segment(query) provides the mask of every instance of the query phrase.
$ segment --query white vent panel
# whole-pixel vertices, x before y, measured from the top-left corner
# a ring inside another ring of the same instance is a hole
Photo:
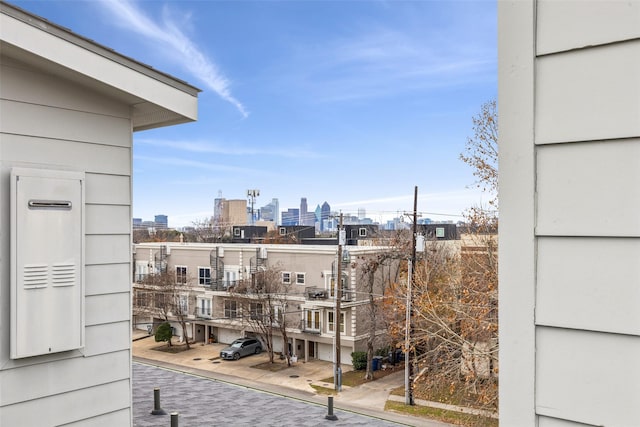
[[[61,352],[83,348],[84,342],[84,174],[80,172],[19,168],[12,168],[10,181],[11,261],[10,312],[10,358],[17,359]]]

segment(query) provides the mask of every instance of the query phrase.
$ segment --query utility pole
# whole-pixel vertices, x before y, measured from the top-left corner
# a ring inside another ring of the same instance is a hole
[[[415,370],[414,364],[415,362],[415,349],[412,348],[412,337],[414,332],[413,311],[413,297],[412,293],[413,283],[413,273],[416,257],[417,216],[417,203],[418,187],[415,185],[414,196],[414,206],[413,217],[411,257],[408,264],[408,275],[407,292],[406,313],[405,336],[405,404],[410,405],[414,405],[413,385]]]
[[[338,232],[337,278],[334,278],[334,283],[336,288],[334,292],[335,297],[334,318],[335,344],[335,364],[334,383],[335,391],[341,392],[342,381],[341,360],[341,350],[340,319],[341,310],[342,288],[342,245],[344,244],[345,236],[343,228],[343,214],[340,212]]]

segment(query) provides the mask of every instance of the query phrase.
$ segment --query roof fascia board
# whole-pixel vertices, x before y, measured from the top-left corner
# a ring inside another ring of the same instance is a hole
[[[55,28],[57,33],[61,31],[69,37],[74,34],[36,18],[28,19],[29,15],[16,9],[8,8],[6,3],[0,3],[0,40],[35,55],[39,56],[73,71],[146,101],[150,102],[184,117],[189,121],[197,119],[197,96],[198,90],[176,79],[170,79],[165,75],[97,45],[89,43],[86,39],[76,37],[78,42],[84,39],[83,43],[74,43],[45,29]],[[8,11],[25,15],[21,20],[5,12]],[[86,49],[90,45],[95,49]],[[163,76],[163,80],[158,79]]]

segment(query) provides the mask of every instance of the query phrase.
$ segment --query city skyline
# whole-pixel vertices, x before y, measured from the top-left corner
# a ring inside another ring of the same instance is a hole
[[[187,226],[210,215],[219,190],[228,199],[244,198],[247,189],[260,188],[259,205],[278,197],[282,209],[298,205],[301,197],[307,197],[313,207],[329,199],[333,210],[355,214],[362,207],[371,218],[413,210],[413,189],[419,186],[418,211],[443,215],[441,219],[457,220],[464,209],[485,203],[491,198],[474,187],[473,171],[458,158],[472,132],[472,118],[484,103],[497,97],[496,3],[487,1],[426,2],[402,1],[393,2],[255,1],[77,1],[17,1],[13,3],[106,46],[201,88],[198,122],[135,133],[133,155],[133,217],[152,218],[159,213],[167,215],[172,226]]]

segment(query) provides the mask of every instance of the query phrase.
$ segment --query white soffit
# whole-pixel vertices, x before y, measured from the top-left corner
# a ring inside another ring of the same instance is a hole
[[[46,68],[47,72],[61,76],[128,103],[132,106],[134,130],[142,130],[197,120],[197,96],[200,90],[182,81],[129,58],[121,55],[112,50],[97,44],[70,31],[5,3],[0,3],[0,35],[2,55],[12,56],[31,65],[41,68]]]

